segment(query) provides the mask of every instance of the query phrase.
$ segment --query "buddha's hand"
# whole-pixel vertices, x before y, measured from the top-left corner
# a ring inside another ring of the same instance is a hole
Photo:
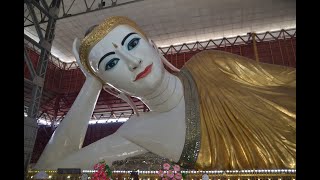
[[[82,71],[84,74],[86,78],[90,77],[94,77],[85,69],[80,61],[79,51],[80,43],[79,39],[77,38],[75,38],[73,43],[72,50],[75,57],[77,63],[79,67]]]

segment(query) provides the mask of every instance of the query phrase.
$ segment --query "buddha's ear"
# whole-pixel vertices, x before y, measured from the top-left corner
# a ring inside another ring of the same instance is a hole
[[[164,64],[170,69],[175,72],[180,72],[180,70],[171,64],[161,53],[158,48],[153,41],[154,40],[149,39],[149,42],[155,49],[159,54],[160,57],[163,63]]]
[[[80,64],[79,52],[80,42],[77,37],[76,39],[75,37],[73,44],[72,50],[78,64]]]
[[[117,97],[123,100],[129,104],[137,116],[139,116],[139,114],[136,106],[132,100],[130,96],[122,92],[116,88],[108,84],[104,84],[103,87],[104,90],[112,95]]]
[[[152,45],[154,49],[158,51],[158,48],[155,44],[152,39],[148,39],[150,44]]]
[[[80,61],[79,53],[80,43],[79,39],[77,38],[75,38],[73,44],[72,50],[77,63],[79,67],[82,71],[86,77],[90,76],[90,75],[82,65]]]

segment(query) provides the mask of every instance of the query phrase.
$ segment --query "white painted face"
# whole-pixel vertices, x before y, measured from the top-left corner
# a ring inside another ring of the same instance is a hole
[[[131,27],[127,25],[120,25],[115,28],[93,47],[89,54],[89,62],[98,75],[102,80],[131,95],[139,97],[152,93],[160,84],[162,80],[165,71],[158,52],[141,34]]]

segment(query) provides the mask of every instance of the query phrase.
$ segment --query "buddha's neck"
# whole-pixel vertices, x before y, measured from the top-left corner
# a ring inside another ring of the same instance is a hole
[[[144,103],[148,106],[151,111],[162,112],[166,112],[171,110],[178,105],[181,100],[183,97],[183,86],[179,78],[173,75],[166,71],[165,71],[163,79],[159,87],[153,92],[141,98]]]

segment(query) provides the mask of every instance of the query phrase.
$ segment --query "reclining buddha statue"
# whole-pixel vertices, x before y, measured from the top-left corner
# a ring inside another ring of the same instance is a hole
[[[93,165],[103,158],[110,166],[114,161],[121,160],[150,152],[178,163],[183,167],[202,170],[221,169],[229,170],[254,169],[296,168],[296,72],[294,68],[256,62],[247,58],[226,52],[211,50],[203,51],[195,55],[180,69],[176,68],[166,60],[157,47],[135,23],[126,17],[115,16],[108,18],[99,25],[93,27],[82,40],[75,39],[73,45],[73,52],[77,62],[86,77],[86,81],[67,115],[57,128],[52,136],[35,167],[37,169],[74,168],[92,169]],[[120,127],[116,132],[85,147],[82,146],[89,122],[99,95],[102,88],[129,103],[136,113]],[[138,112],[130,97],[136,97],[149,107],[150,112]],[[175,73],[169,73],[163,66],[170,68]]]

